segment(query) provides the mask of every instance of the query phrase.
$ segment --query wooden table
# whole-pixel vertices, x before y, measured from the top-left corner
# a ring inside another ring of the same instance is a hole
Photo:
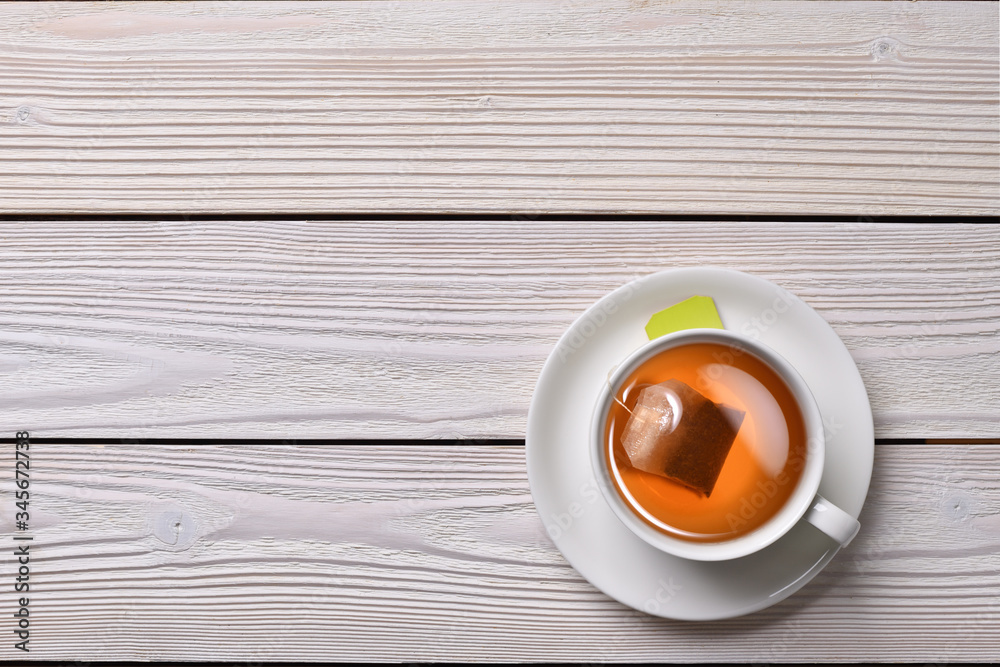
[[[1000,659],[1000,226],[997,3],[764,3],[460,0],[456,2],[87,4],[0,4],[0,420],[6,466],[0,508],[5,554],[15,535],[31,535],[30,655],[13,649],[15,557],[0,557],[1,658],[67,659],[737,661],[883,660],[941,662]],[[561,332],[591,302],[632,278],[673,266],[728,266],[768,278],[802,297],[828,320],[852,352],[868,389],[876,424],[875,472],[857,540],[805,589],[769,610],[721,623],[683,623],[639,614],[602,595],[567,564],[545,535],[527,488],[523,442],[526,411],[540,367]],[[15,530],[13,442],[18,429],[32,433],[30,530]]]

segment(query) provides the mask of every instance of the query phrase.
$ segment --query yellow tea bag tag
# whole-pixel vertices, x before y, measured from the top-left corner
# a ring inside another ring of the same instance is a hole
[[[654,314],[646,325],[645,330],[650,340],[681,330],[697,328],[703,328],[724,329],[724,328],[712,298],[705,296],[693,296],[685,300]]]

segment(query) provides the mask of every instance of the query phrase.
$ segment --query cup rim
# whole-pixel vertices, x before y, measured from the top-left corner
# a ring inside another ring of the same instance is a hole
[[[724,329],[687,329],[659,337],[640,346],[615,367],[599,393],[592,416],[589,446],[593,471],[599,488],[616,516],[636,535],[659,550],[691,560],[713,561],[734,559],[752,554],[777,541],[802,519],[817,494],[824,467],[825,443],[822,419],[815,399],[806,382],[792,365],[775,351],[758,340]],[[619,384],[640,365],[656,354],[670,348],[697,342],[712,342],[732,345],[753,354],[770,366],[789,387],[802,413],[807,439],[806,462],[794,491],[781,509],[765,523],[747,534],[728,540],[716,542],[693,542],[671,537],[640,518],[633,508],[622,499],[612,480],[604,459],[606,418]]]

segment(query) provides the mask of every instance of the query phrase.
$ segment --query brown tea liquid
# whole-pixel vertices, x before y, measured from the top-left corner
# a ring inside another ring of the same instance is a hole
[[[790,389],[771,367],[750,353],[717,343],[693,343],[666,350],[646,361],[623,382],[610,410],[605,433],[605,456],[615,488],[628,505],[638,504],[656,520],[642,519],[668,535],[689,541],[712,542],[732,539],[755,530],[778,512],[795,489],[804,466],[806,451],[806,435],[803,417]],[[671,379],[681,380],[712,401],[747,413],[709,497],[667,478],[632,468],[620,440],[642,388]]]

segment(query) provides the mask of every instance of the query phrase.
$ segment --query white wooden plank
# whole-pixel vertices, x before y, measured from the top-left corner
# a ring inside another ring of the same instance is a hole
[[[32,446],[32,546],[31,657],[54,659],[400,660],[739,661],[760,662],[868,660],[943,663],[995,659],[1000,639],[1000,488],[1000,446],[880,446],[859,538],[804,590],[772,608],[747,617],[712,623],[673,622],[639,614],[609,599],[580,577],[552,546],[530,500],[521,447],[394,447],[51,445]],[[0,503],[3,531],[12,530],[12,502]],[[11,556],[0,558],[0,579],[12,578]],[[10,443],[0,445],[5,462],[13,459]],[[0,655],[10,658],[14,651],[5,641]]]
[[[995,214],[1000,211],[998,7],[995,3],[731,2],[642,2],[579,0],[558,2],[452,2],[236,3],[4,3],[0,13],[0,210],[27,212],[394,212],[586,212],[866,214]]]
[[[565,328],[592,302],[636,276],[678,266],[715,265],[740,269],[773,280],[815,307],[842,337],[860,367],[873,407],[878,438],[1000,437],[1000,227],[990,225],[462,221],[197,221],[75,221],[0,222],[0,433],[27,429],[39,436],[113,437],[434,438],[523,437],[529,401],[541,366]]]

